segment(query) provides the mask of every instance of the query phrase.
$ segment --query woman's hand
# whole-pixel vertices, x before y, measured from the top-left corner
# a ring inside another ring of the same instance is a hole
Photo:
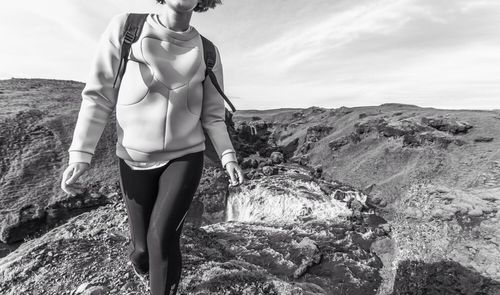
[[[229,162],[225,165],[225,168],[230,177],[230,187],[240,185],[242,182],[243,184],[244,176],[243,172],[237,162],[233,161]]]
[[[67,167],[63,173],[62,181],[61,183],[61,187],[67,194],[71,194],[73,197],[77,194],[81,194],[83,192],[84,188],[80,183],[76,183],[76,180],[87,170],[88,170],[90,165],[88,163],[80,162],[75,162],[77,163],[72,163]]]

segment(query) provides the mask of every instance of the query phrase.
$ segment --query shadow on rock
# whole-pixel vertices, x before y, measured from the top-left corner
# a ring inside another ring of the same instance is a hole
[[[475,295],[495,295],[500,294],[500,282],[488,278],[473,270],[469,269],[454,261],[444,261],[433,263],[426,263],[418,261],[405,261],[399,264],[394,284],[393,295],[399,295],[403,294],[412,295],[456,295],[460,294]]]

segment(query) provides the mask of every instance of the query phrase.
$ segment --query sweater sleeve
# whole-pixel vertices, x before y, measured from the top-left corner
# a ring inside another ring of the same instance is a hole
[[[72,142],[68,150],[69,154],[69,163],[80,162],[90,163],[96,147],[111,114],[116,104],[116,100],[118,95],[119,85],[113,88],[114,79],[119,66],[120,61],[122,32],[128,13],[121,13],[113,17],[100,37],[97,50],[94,54],[94,56],[86,83],[81,95],[82,99],[80,108],[77,120],[73,134]]]
[[[232,161],[237,162],[236,153],[230,139],[225,122],[225,109],[224,100],[208,77],[207,77],[204,84],[203,104],[201,118],[203,127],[207,132],[221,161],[222,166],[225,168],[226,164]],[[224,89],[223,80],[223,71],[219,51],[216,46],[216,62],[213,68],[213,71],[222,90]]]

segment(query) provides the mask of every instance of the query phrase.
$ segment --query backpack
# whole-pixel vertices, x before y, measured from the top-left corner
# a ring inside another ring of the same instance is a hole
[[[114,82],[113,87],[114,89],[119,76],[121,78],[125,72],[131,45],[138,40],[141,33],[148,14],[130,13],[126,21],[124,29],[125,31],[121,46],[121,56],[118,70]],[[203,36],[200,35],[202,40],[204,59],[206,67],[205,78],[202,83],[204,84],[207,75],[216,89],[228,104],[233,112],[237,111],[234,106],[223,92],[218,83],[215,75],[212,70],[216,61],[216,52],[214,44]],[[205,137],[205,144],[206,148],[203,154],[215,163],[218,163],[220,160],[212,142],[205,129],[203,129]],[[228,126],[228,121],[231,117],[231,115],[227,116],[229,111],[225,107],[225,116],[226,126]]]

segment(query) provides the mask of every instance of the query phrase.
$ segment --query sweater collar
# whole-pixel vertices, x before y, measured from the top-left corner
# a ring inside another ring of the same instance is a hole
[[[159,19],[159,15],[154,13],[150,13],[149,17],[147,19],[148,23],[156,30],[163,35],[164,35],[183,41],[188,41],[192,39],[196,36],[199,35],[197,31],[194,27],[190,26],[189,27],[187,31],[181,32],[174,31],[163,25]]]

